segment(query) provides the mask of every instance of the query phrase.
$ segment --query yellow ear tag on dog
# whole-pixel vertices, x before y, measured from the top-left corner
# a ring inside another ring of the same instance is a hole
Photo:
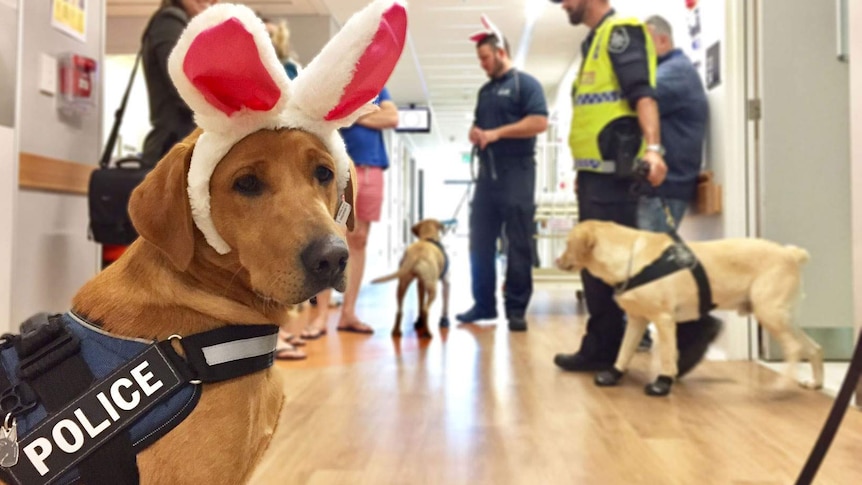
[[[335,220],[338,224],[345,224],[350,214],[352,208],[351,204],[344,201],[341,201],[336,215]]]

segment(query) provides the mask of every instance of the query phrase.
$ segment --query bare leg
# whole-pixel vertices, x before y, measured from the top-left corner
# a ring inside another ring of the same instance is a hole
[[[355,312],[357,300],[365,265],[366,247],[370,225],[369,221],[356,220],[354,230],[347,233],[347,239],[349,251],[348,274],[347,288],[344,294],[344,299],[341,317],[337,329],[366,333],[374,332],[370,327],[359,320]]]
[[[314,316],[309,322],[306,328],[301,335],[304,339],[316,339],[326,334],[329,311],[329,303],[331,299],[332,292],[331,288],[320,292],[316,295],[317,303]]]

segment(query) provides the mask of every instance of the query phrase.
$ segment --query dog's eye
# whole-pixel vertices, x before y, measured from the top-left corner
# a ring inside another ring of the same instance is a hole
[[[256,175],[250,174],[242,176],[235,180],[234,185],[234,190],[245,196],[256,196],[261,194],[263,190],[263,183]]]
[[[315,169],[314,176],[320,183],[325,184],[332,180],[334,175],[332,170],[327,167],[320,165]]]

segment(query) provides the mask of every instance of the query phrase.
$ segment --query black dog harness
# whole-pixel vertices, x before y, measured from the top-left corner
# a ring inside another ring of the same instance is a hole
[[[264,370],[272,365],[278,330],[276,325],[232,325],[188,336],[174,335],[163,341],[127,338],[109,334],[74,313],[49,317],[42,313],[24,323],[21,335],[4,334],[0,349],[0,478],[10,483],[29,484],[109,483],[119,485],[139,483],[136,455],[174,428],[193,411],[202,393],[201,384],[217,382]],[[174,345],[182,347],[184,358],[175,350]]]
[[[440,250],[444,257],[444,265],[440,275],[440,279],[443,280],[448,271],[449,263],[449,259],[447,254],[442,244],[438,241],[430,238],[423,239],[423,240],[432,244],[436,246]]]
[[[712,300],[711,288],[703,266],[692,251],[682,240],[676,232],[665,233],[674,240],[674,244],[665,249],[659,258],[645,267],[638,273],[625,281],[614,286],[615,292],[618,295],[635,288],[652,282],[681,270],[690,270],[698,286],[699,308],[701,316],[708,314],[715,306]]]

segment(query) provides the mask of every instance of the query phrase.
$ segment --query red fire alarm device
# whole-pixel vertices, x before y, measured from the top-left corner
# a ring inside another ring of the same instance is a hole
[[[59,59],[59,89],[58,106],[60,110],[80,114],[87,113],[95,107],[97,72],[97,60],[76,54],[64,54]]]

